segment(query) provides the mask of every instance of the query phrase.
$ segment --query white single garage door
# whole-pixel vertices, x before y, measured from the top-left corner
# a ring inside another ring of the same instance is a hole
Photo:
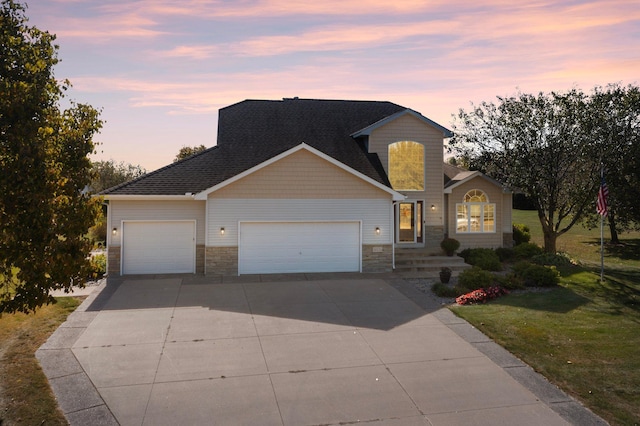
[[[243,222],[240,226],[239,257],[239,274],[278,273],[321,272],[359,272],[361,261],[360,222],[303,222],[265,223]]]
[[[147,222],[125,221],[122,227],[122,274],[155,274],[178,273],[195,273],[195,221],[151,221]]]

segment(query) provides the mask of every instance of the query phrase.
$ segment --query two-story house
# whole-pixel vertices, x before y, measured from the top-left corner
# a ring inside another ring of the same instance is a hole
[[[108,270],[109,274],[192,273],[235,275],[265,273],[322,272],[380,272],[393,270],[396,248],[425,248],[438,253],[441,240],[446,236],[458,239],[464,247],[497,247],[511,244],[511,193],[479,172],[465,171],[443,163],[443,142],[452,132],[415,111],[389,102],[324,100],[290,98],[277,101],[248,100],[220,109],[217,145],[205,151],[103,192],[108,204]]]

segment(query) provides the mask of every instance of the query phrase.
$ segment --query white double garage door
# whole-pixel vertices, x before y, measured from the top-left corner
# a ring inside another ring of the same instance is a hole
[[[359,272],[361,268],[361,225],[359,221],[348,221],[344,222],[243,222],[239,223],[238,254],[238,274],[296,273],[307,272]],[[195,221],[153,221],[149,222],[125,221],[122,225],[122,274],[133,274],[195,273]]]

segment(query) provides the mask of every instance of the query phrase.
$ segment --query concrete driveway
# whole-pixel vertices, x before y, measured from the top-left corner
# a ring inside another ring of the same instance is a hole
[[[469,325],[395,275],[317,275],[257,276],[228,278],[186,277],[159,277],[112,280],[98,288],[36,353],[70,424],[172,425],[181,424],[262,425],[330,425],[359,423],[389,425],[534,425],[599,424],[603,422]]]

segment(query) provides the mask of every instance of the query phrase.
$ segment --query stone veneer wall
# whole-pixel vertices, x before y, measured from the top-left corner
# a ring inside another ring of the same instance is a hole
[[[424,235],[425,249],[429,249],[435,254],[439,254],[442,250],[440,246],[441,241],[445,238],[445,231],[443,226],[424,226]]]
[[[393,256],[392,244],[384,244],[366,245],[362,244],[362,269],[363,273],[378,272],[392,272]]]
[[[238,247],[205,247],[205,269],[204,271],[206,275],[223,275],[238,276]]]
[[[195,272],[198,274],[204,274],[205,272],[205,246],[203,245],[196,245],[196,265]]]
[[[514,244],[513,235],[513,233],[503,233],[503,247],[510,248],[512,248]]]
[[[120,268],[121,260],[120,258],[121,254],[120,247],[118,246],[116,247],[108,247],[107,254],[107,274],[111,276],[120,275]]]

